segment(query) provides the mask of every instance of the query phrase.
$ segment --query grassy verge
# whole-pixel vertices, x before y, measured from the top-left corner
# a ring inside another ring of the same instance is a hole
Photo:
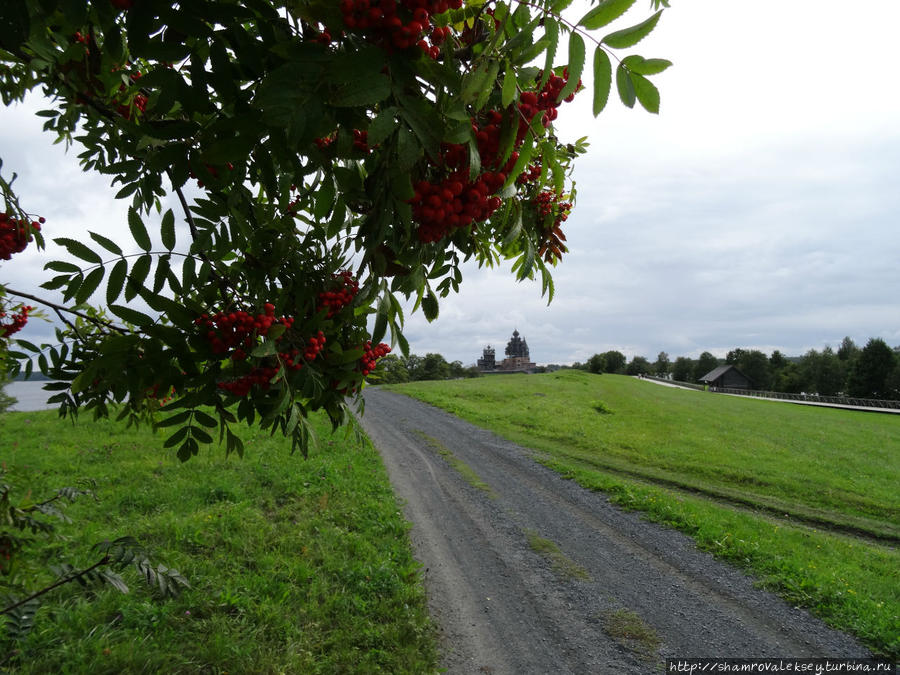
[[[623,377],[568,371],[529,377],[494,377],[477,380],[402,385],[395,390],[423,399],[537,451],[535,458],[588,488],[607,492],[613,501],[691,534],[702,548],[752,571],[766,587],[774,589],[795,605],[807,607],[833,625],[852,632],[879,654],[900,657],[900,557],[895,547],[900,509],[900,417],[804,407],[666,388]]]
[[[217,447],[183,465],[161,446],[161,437],[106,421],[71,423],[58,420],[53,412],[0,414],[0,437],[10,440],[3,457],[11,482],[43,495],[87,475],[98,481],[99,504],[83,499],[67,509],[75,524],[59,529],[73,538],[53,545],[83,552],[82,561],[93,562],[87,550],[95,542],[127,534],[138,537],[160,561],[181,571],[193,586],[177,599],[157,602],[133,575],[126,578],[133,591],[127,596],[104,590],[88,601],[74,589],[62,588],[49,597],[14,664],[16,672],[166,673],[326,673],[349,672],[419,673],[436,671],[436,640],[428,618],[417,563],[412,559],[406,528],[379,458],[370,444],[331,435],[324,420],[314,420],[323,443],[307,460],[291,455],[282,439],[251,430],[245,431],[246,458],[229,458]]]

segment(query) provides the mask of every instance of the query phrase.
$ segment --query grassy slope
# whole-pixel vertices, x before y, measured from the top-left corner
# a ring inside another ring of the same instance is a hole
[[[241,460],[215,448],[183,465],[161,446],[162,438],[106,421],[71,423],[58,420],[53,412],[0,414],[0,438],[5,439],[3,460],[14,485],[31,487],[38,496],[88,475],[96,479],[101,503],[82,500],[66,509],[78,527],[62,526],[61,531],[78,535],[75,541],[57,546],[82,551],[81,562],[94,562],[87,550],[93,542],[126,534],[137,536],[164,563],[185,573],[193,587],[177,599],[158,603],[132,574],[125,577],[133,591],[127,596],[105,590],[91,603],[69,589],[60,589],[48,600],[19,658],[17,672],[153,673],[158,672],[256,673],[433,672],[436,667],[436,646],[426,611],[417,564],[411,557],[406,527],[378,456],[369,444],[330,435],[322,420],[315,420],[323,445],[308,460],[290,455],[283,439],[251,430],[244,434],[248,454]]]
[[[567,371],[537,376],[497,376],[464,381],[415,383],[395,388],[439,406],[537,451],[541,461],[588,487],[608,491],[615,501],[691,533],[702,547],[755,572],[763,582],[795,603],[809,607],[834,625],[854,632],[875,650],[896,657],[900,654],[900,557],[893,545],[873,543],[874,536],[895,542],[900,529],[900,416],[877,415],[736,398],[668,388],[624,377]],[[868,535],[861,539],[834,533],[833,529],[855,530]],[[797,518],[820,524],[812,527],[797,525]]]

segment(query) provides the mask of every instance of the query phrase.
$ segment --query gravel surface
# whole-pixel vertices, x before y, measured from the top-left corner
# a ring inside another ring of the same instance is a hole
[[[752,578],[696,549],[691,539],[611,505],[603,494],[588,491],[533,461],[532,452],[426,404],[395,393],[368,388],[362,426],[383,457],[396,493],[404,502],[416,558],[423,564],[430,611],[440,630],[447,673],[576,673],[660,673],[665,658],[866,657],[870,653],[849,636],[831,629],[805,612],[754,586]],[[534,547],[534,536],[553,542],[564,557],[555,561]],[[463,477],[459,462],[468,467],[489,489]],[[645,635],[624,619],[635,619]]]

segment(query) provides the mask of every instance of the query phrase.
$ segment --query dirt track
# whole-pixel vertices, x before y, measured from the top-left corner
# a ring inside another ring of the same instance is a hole
[[[440,628],[448,673],[576,673],[659,673],[666,657],[865,657],[869,653],[849,636],[829,629],[810,615],[753,586],[752,579],[696,550],[689,538],[611,506],[602,495],[585,490],[536,463],[527,450],[427,405],[398,394],[367,388],[362,426],[382,454],[397,495],[405,501],[415,553],[426,569],[425,578],[431,613]],[[555,543],[563,555],[554,566],[547,555],[534,551],[535,536]],[[636,616],[652,633],[643,640],[628,639],[625,620]],[[486,486],[476,487],[452,465],[454,459],[471,469]]]

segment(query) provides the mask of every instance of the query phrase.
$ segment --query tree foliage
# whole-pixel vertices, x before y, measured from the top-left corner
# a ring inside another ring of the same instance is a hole
[[[62,299],[38,298],[6,285],[6,297],[39,302],[62,317],[55,344],[37,345],[0,334],[10,345],[11,371],[39,369],[54,380],[48,387],[64,416],[84,408],[101,417],[113,411],[132,422],[151,420],[168,434],[165,443],[186,460],[217,435],[229,451],[244,451],[231,425],[256,422],[287,435],[305,453],[309,440],[308,413],[323,408],[337,425],[348,414],[346,398],[358,393],[390,342],[406,355],[401,298],[411,298],[430,321],[438,317],[439,299],[460,288],[464,260],[490,266],[508,258],[518,279],[540,278],[542,291],[553,299],[551,269],[566,252],[563,224],[575,200],[572,163],[586,148],[585,139],[563,142],[554,132],[557,113],[579,91],[586,64],[593,65],[593,113],[606,107],[614,79],[621,102],[657,113],[660,96],[649,78],[671,65],[662,59],[616,52],[637,45],[655,28],[666,2],[653,0],[651,18],[619,29],[611,26],[635,1],[601,1],[581,17],[567,0],[386,0],[376,5],[365,0],[208,0],[174,3],[157,0],[5,0],[0,11],[0,95],[6,105],[37,89],[47,98],[43,129],[76,148],[83,169],[108,176],[119,198],[131,203],[121,237],[56,231],[22,207],[10,174],[2,175],[4,259],[46,234],[67,251],[68,259],[47,261],[44,288]],[[4,300],[18,330],[31,309]]]

